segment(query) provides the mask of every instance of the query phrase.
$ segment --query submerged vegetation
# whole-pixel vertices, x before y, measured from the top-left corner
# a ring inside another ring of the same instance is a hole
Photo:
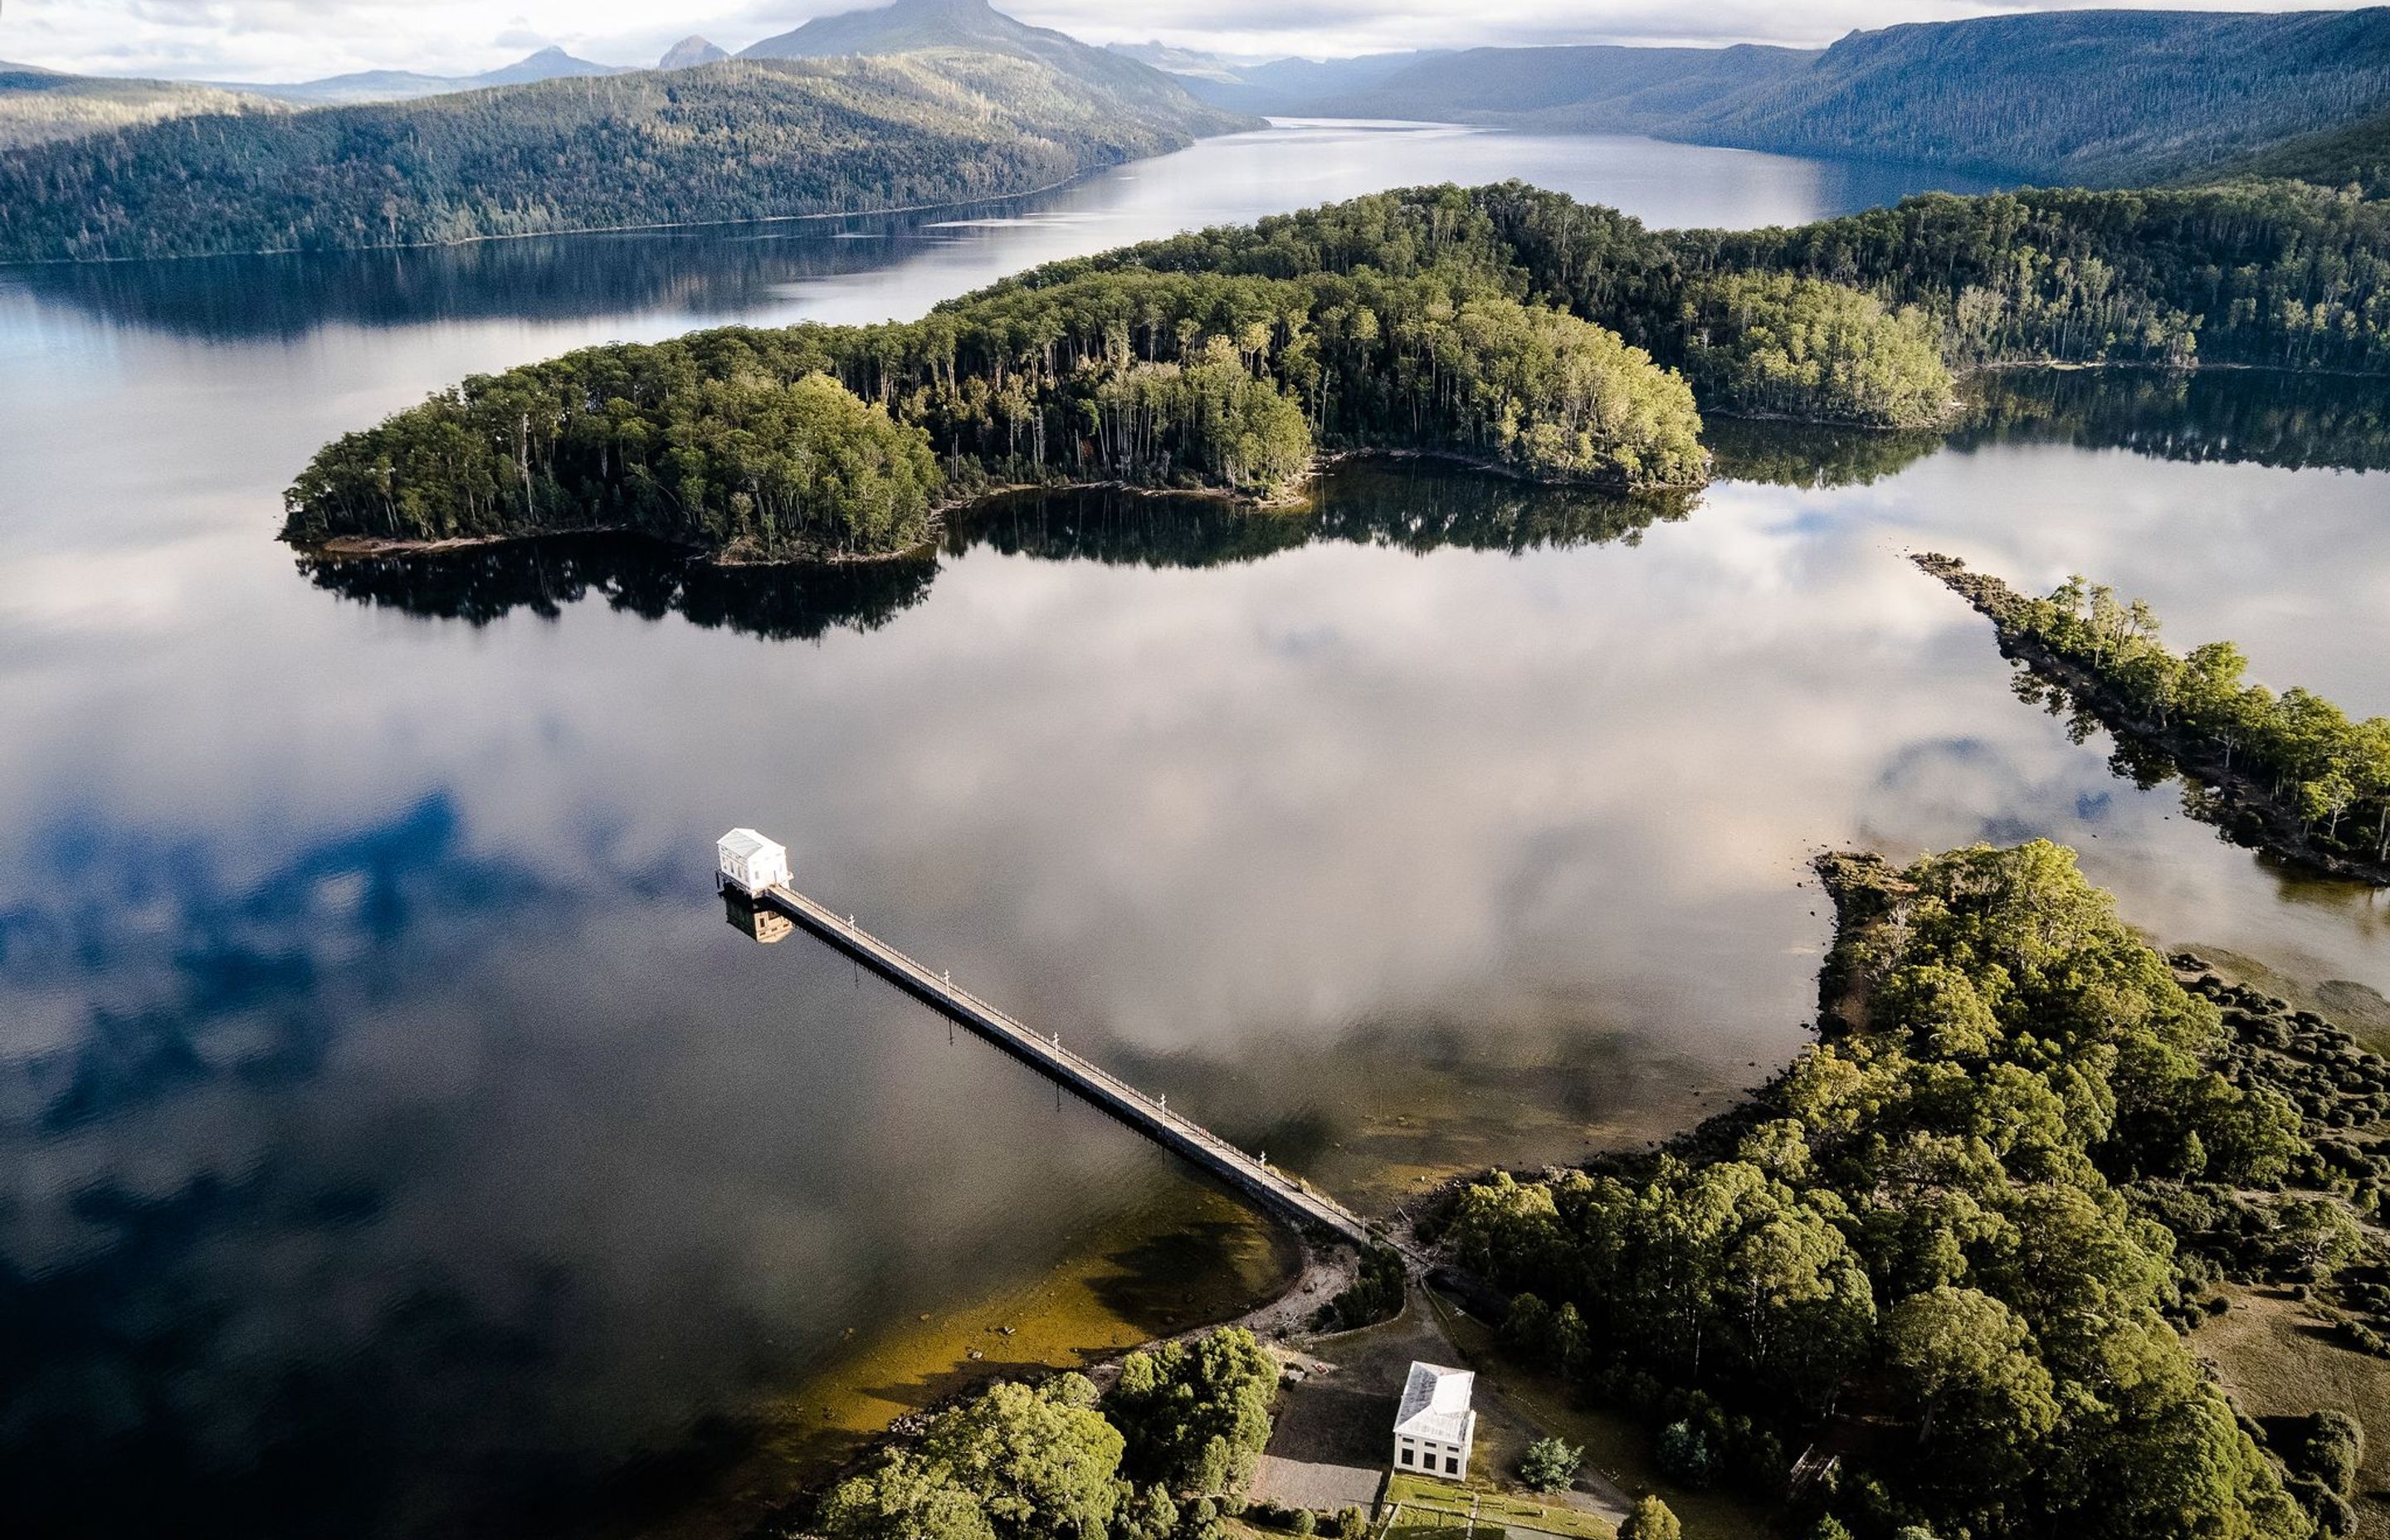
[[[2319,1129],[2378,1117],[2370,1090],[2347,1100],[2335,1038],[2233,1028],[2124,924],[2063,849],[2041,842],[1932,855],[1901,871],[1871,857],[1827,857],[1819,866],[1839,905],[1839,938],[1821,975],[1821,1040],[1750,1102],[1657,1154],[1614,1158],[1524,1184],[1503,1175],[1467,1190],[1447,1223],[1450,1242],[1467,1264],[1516,1293],[1505,1334],[1514,1350],[1557,1366],[1594,1394],[1632,1404],[1654,1419],[1663,1463],[1689,1482],[1728,1482],[1794,1500],[1823,1534],[1888,1536],[1912,1524],[1939,1534],[2305,1539],[2330,1504],[2282,1470],[2207,1380],[2180,1335],[2220,1273],[2363,1280],[2350,1266],[2373,1247],[2346,1211],[2379,1181],[2370,1154],[2360,1184]],[[2216,1204],[2276,1236],[2311,1229],[2314,1244],[2236,1245]]]
[[[2157,616],[2146,606],[2075,577],[2047,598],[2032,599],[1948,557],[1928,554],[1915,559],[1993,622],[2003,649],[2031,669],[2027,699],[2047,699],[2055,711],[2075,710],[2081,731],[2096,721],[2117,737],[2139,778],[2151,782],[2178,771],[2190,784],[2185,805],[2194,815],[2222,825],[2237,838],[2330,873],[2390,884],[2390,719],[2353,720],[2335,704],[2299,687],[2277,694],[2245,680],[2248,660],[2231,642],[2208,643],[2179,656],[2164,646]]]

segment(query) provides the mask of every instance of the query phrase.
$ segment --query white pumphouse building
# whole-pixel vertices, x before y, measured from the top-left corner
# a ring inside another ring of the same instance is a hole
[[[1474,1373],[1416,1361],[1410,1367],[1394,1424],[1394,1469],[1457,1479],[1467,1475],[1477,1418],[1471,1406]]]

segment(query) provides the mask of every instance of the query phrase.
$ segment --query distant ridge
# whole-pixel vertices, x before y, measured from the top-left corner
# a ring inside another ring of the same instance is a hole
[[[473,76],[447,77],[396,71],[360,71],[299,83],[219,83],[219,88],[302,106],[353,105],[375,101],[407,100],[445,94],[567,78],[595,78],[628,72],[623,68],[581,59],[551,45],[502,68]]]
[[[1365,88],[1332,96],[1311,109],[1321,115],[1373,118],[1403,115],[1471,119],[1496,112],[1508,116],[1534,115],[1541,126],[1595,131],[1639,131],[1677,120],[1758,87],[1777,83],[1814,68],[1822,55],[1817,51],[1745,45],[1722,47],[1652,47],[1597,45],[1515,48],[1482,48],[1415,58]]]
[[[682,40],[664,54],[659,62],[658,68],[664,70],[680,70],[725,60],[731,57],[727,52],[700,35],[692,35]]]
[[[2118,186],[2210,172],[2291,139],[2345,131],[2356,137],[2307,146],[2297,161],[2325,175],[2348,158],[2379,173],[2386,134],[2356,128],[2390,109],[2390,6],[2341,11],[2272,12],[2046,10],[1854,32],[1824,50],[1586,46],[1478,49],[1384,61],[1287,59],[1255,67],[1185,50],[1143,50],[1205,101],[1280,115],[1433,118],[1526,128],[1640,133],[1664,138],[1792,153],[1907,160],[2025,180]]]
[[[1800,153],[1867,154],[2047,180],[2116,186],[2156,180],[2216,164],[2260,146],[2348,122],[2390,105],[2390,8],[2267,14],[2145,11],[2055,11],[1894,27],[1849,35],[1830,47],[1812,68],[1766,91],[1720,100],[1685,124],[1688,138]]]

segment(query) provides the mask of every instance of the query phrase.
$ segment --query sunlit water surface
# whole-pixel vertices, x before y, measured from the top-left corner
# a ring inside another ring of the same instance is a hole
[[[1029,263],[1407,182],[1525,177],[1670,224],[1794,222],[1923,186],[1896,173],[1631,141],[1299,126],[1206,145],[1021,205],[942,215],[333,259],[0,273],[0,1513],[23,1534],[537,1534],[752,1521],[853,1431],[1003,1362],[1065,1361],[1230,1309],[1274,1288],[1287,1262],[1265,1229],[1131,1137],[799,939],[762,948],[727,924],[708,879],[712,838],[749,822],[791,843],[802,886],[1276,1160],[1379,1210],[1455,1168],[1555,1160],[1676,1127],[1779,1066],[1801,1044],[1827,922],[1804,863],[1826,845],[1908,853],[1974,839],[2062,838],[2156,936],[2232,950],[2360,1003],[2390,986],[2382,901],[2281,874],[2108,771],[2103,748],[2015,701],[1984,624],[1901,558],[1930,545],[2035,586],[2079,570],[2154,601],[2179,643],[2232,635],[2267,679],[2390,712],[2390,543],[2378,482],[2382,413],[2276,410],[2280,382],[2066,379],[2004,385],[2008,426],[1910,444],[1719,430],[1739,474],[1684,509],[1540,497],[1446,473],[1352,468],[1299,515],[1107,496],[1020,500],[967,521],[935,557],[854,574],[723,577],[619,541],[314,571],[272,542],[280,489],[317,444],[472,370],[716,322],[901,316]]]

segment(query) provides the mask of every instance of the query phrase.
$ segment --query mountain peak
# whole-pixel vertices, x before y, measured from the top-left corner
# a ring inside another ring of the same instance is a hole
[[[663,70],[680,70],[720,61],[730,58],[728,53],[703,36],[693,34],[677,43],[662,56],[658,67]]]
[[[1060,34],[1028,26],[996,9],[985,0],[894,0],[893,4],[817,17],[791,32],[761,41],[743,51],[744,57],[793,58],[854,54],[882,54],[956,45],[1015,54],[1062,46],[1086,48]]]

